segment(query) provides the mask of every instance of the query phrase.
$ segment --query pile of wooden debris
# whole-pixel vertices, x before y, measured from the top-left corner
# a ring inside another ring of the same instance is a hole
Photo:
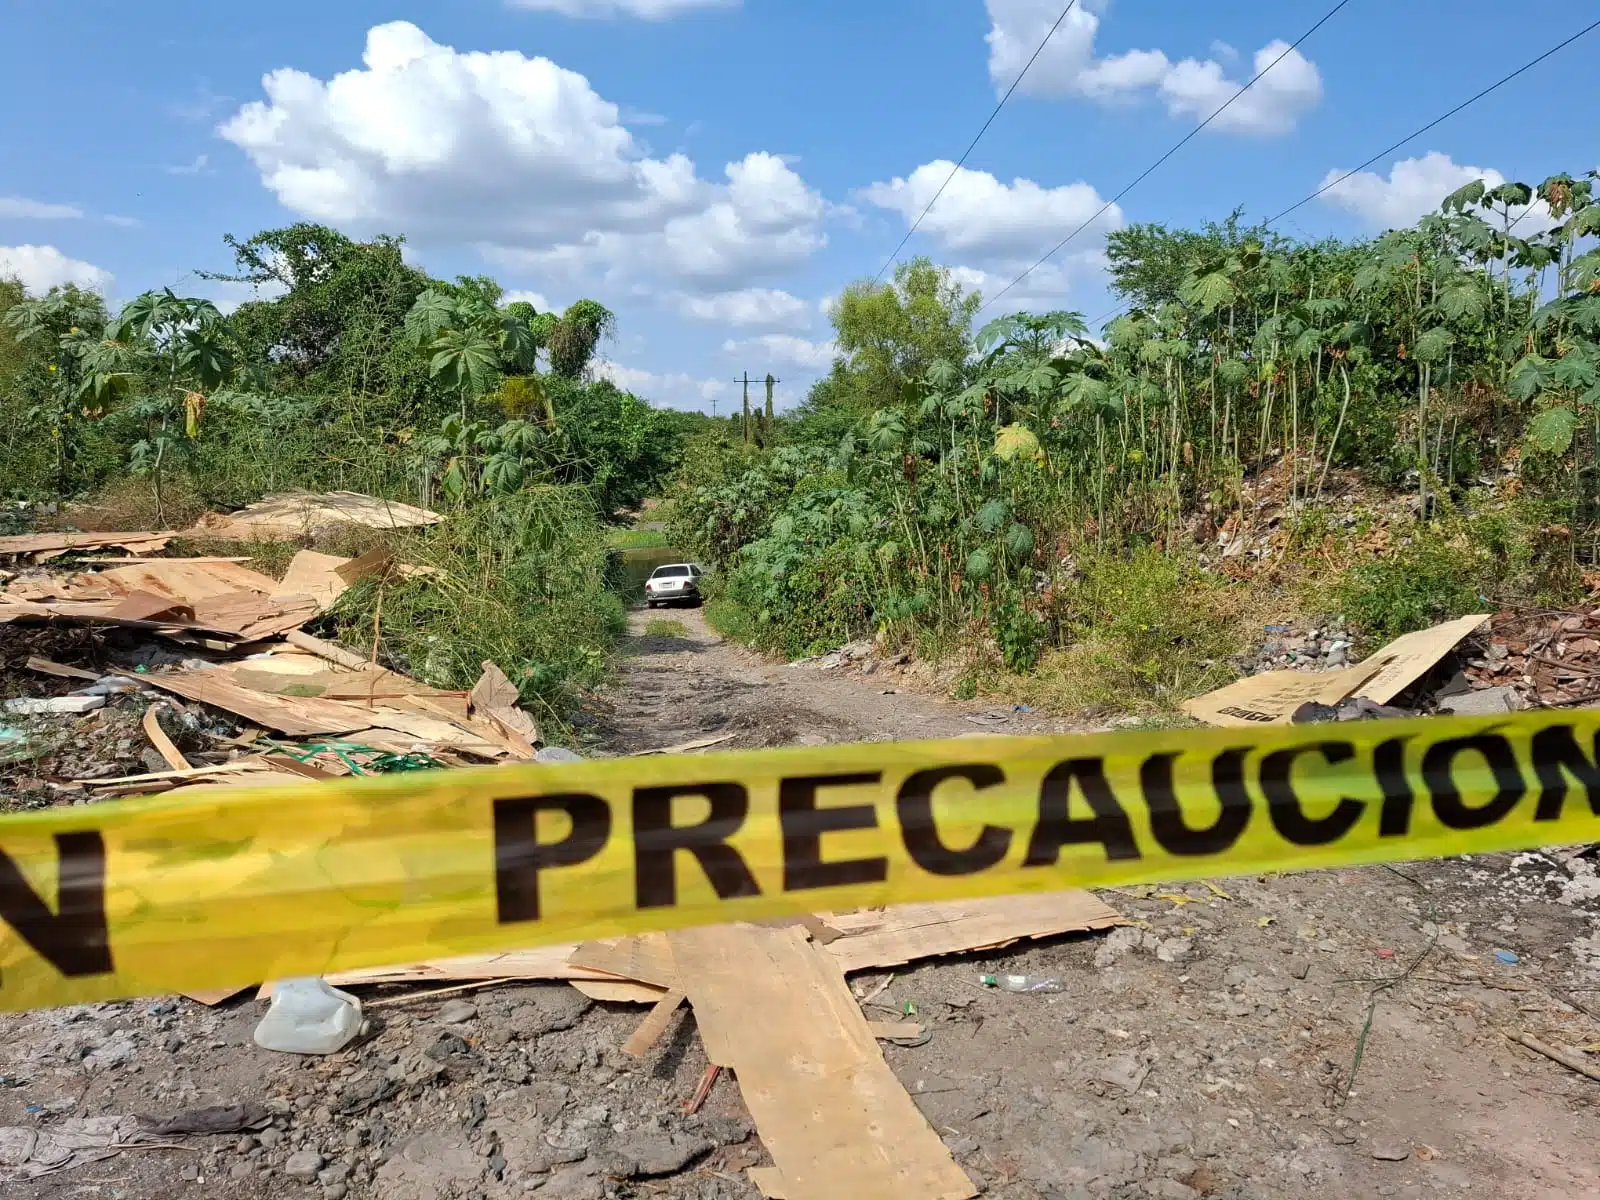
[[[399,765],[458,765],[534,757],[542,739],[534,718],[517,707],[518,689],[493,663],[485,663],[482,677],[470,693],[434,688],[304,633],[303,626],[329,609],[350,586],[363,579],[415,572],[381,548],[352,559],[301,549],[280,582],[247,568],[241,558],[83,558],[81,551],[116,546],[141,551],[158,551],[177,535],[169,533],[57,534],[0,538],[0,558],[46,561],[70,553],[84,570],[61,572],[33,569],[11,576],[0,592],[0,624],[43,623],[130,629],[190,648],[198,655],[173,668],[135,669],[122,678],[122,691],[152,689],[221,710],[244,722],[229,746],[206,756],[218,760],[192,764],[163,732],[159,705],[146,712],[145,731],[171,770],[77,781],[101,796],[256,783],[272,773],[325,778]],[[207,526],[209,536],[225,523],[241,538],[295,537],[332,519],[373,526],[413,526],[442,520],[435,514],[346,492],[324,496],[276,497]],[[36,658],[27,665],[42,674],[100,682],[104,674]],[[73,711],[68,697],[54,697],[37,712]],[[163,707],[182,710],[182,700],[167,700]]]

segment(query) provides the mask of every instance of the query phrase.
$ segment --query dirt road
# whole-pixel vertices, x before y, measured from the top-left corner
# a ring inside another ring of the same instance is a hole
[[[601,752],[619,753],[677,745],[703,738],[734,735],[717,748],[734,749],[844,741],[901,740],[993,733],[1055,732],[1067,728],[1066,723],[981,702],[963,705],[914,694],[897,672],[886,669],[871,675],[774,663],[722,639],[707,626],[701,608],[680,607],[629,613],[630,637],[624,644],[617,684],[597,707],[589,734]],[[676,626],[670,635],[645,631]]]
[[[933,1035],[920,1047],[884,1046],[886,1058],[978,1187],[1003,1200],[1378,1200],[1540,1200],[1600,1196],[1600,1084],[1510,1042],[1507,1032],[1577,1048],[1600,1040],[1600,879],[1590,858],[1532,854],[1106,892],[1132,924],[1122,929],[855,978],[874,1019],[915,1011]],[[215,1010],[172,998],[0,1017],[0,1126],[50,1131],[73,1117],[175,1112],[205,1104],[261,1104],[266,1125],[224,1135],[172,1137],[183,1149],[141,1149],[6,1187],[6,1197],[200,1197],[419,1200],[755,1199],[743,1168],[768,1161],[727,1074],[695,1118],[679,1112],[707,1063],[686,1012],[642,1063],[619,1053],[642,1009],[590,1003],[565,984],[505,984],[470,995],[371,1008],[373,1036],[334,1056],[301,1060],[258,1050],[249,1039],[262,1007],[245,997]],[[725,735],[733,747],[1051,729],[1035,715],[904,694],[890,677],[775,665],[719,641],[694,610],[636,614],[618,684],[589,715],[590,751],[621,753]],[[979,973],[1056,976],[1061,994],[1020,995],[982,990]],[[644,634],[649,620],[678,620],[670,636]],[[0,1130],[0,1164],[17,1143]]]

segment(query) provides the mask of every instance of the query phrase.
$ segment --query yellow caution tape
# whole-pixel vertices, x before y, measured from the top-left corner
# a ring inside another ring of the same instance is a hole
[[[155,994],[708,923],[900,903],[1304,869],[1600,841],[1600,711],[1475,718],[892,743],[414,773],[373,780],[229,789],[0,817],[0,1009]]]

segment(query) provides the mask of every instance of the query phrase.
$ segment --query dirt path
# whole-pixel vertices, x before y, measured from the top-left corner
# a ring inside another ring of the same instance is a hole
[[[735,735],[718,749],[820,744],[842,741],[901,740],[993,733],[1059,732],[1067,723],[986,703],[956,704],[905,691],[903,682],[889,673],[868,676],[772,662],[726,641],[707,626],[701,608],[680,607],[652,611],[632,610],[617,682],[595,710],[593,725],[586,731],[601,752],[620,753],[665,747],[725,734]],[[646,634],[646,626],[677,625],[671,636]]]
[[[1589,860],[1525,855],[1190,885],[1106,894],[1137,925],[1110,935],[904,970],[873,1003],[880,1018],[914,1005],[936,1032],[929,1045],[885,1053],[959,1157],[995,1194],[1025,1200],[1089,1197],[1409,1197],[1551,1198],[1600,1195],[1600,1152],[1589,1134],[1600,1107],[1600,1085],[1512,1045],[1501,1031],[1524,1031],[1568,1047],[1600,1039],[1600,880]],[[696,609],[632,614],[628,656],[601,725],[605,748],[618,753],[733,733],[727,748],[1064,730],[1063,722],[884,689],[883,678],[776,664],[720,640]],[[990,969],[1060,977],[1064,996],[983,994],[975,976]],[[647,623],[677,620],[681,635],[647,636]]]
[[[1600,876],[1590,858],[1528,854],[1105,892],[1133,924],[1113,932],[934,962],[853,981],[875,1020],[914,1011],[933,1036],[915,1048],[884,1044],[885,1057],[978,1187],[999,1200],[1435,1200],[1542,1200],[1600,1196],[1600,1084],[1511,1043],[1507,1031],[1574,1048],[1600,1041]],[[680,1114],[707,1064],[687,1011],[642,1062],[619,1052],[644,1010],[589,1002],[566,984],[524,983],[368,1008],[372,1034],[332,1057],[302,1059],[259,1050],[250,1039],[263,1007],[247,994],[214,1010],[174,997],[0,1016],[0,1127],[50,1132],[73,1120],[246,1103],[260,1115],[244,1132],[171,1138],[183,1147],[131,1151],[24,1182],[4,1183],[18,1136],[0,1129],[0,1191],[10,1200],[225,1198],[313,1200],[757,1200],[744,1168],[769,1161],[726,1073],[697,1117]],[[899,693],[882,677],[777,665],[719,641],[693,609],[636,615],[617,686],[596,705],[585,726],[594,753],[659,748],[731,733],[730,748],[1050,729],[1056,724],[1026,713]],[[1018,995],[981,989],[980,972],[1057,977],[1059,994]],[[672,636],[646,636],[650,619],[680,622]]]

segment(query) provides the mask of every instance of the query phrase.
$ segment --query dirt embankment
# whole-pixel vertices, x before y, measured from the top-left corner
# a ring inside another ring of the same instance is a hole
[[[1507,1032],[1573,1047],[1600,1041],[1600,879],[1592,860],[1556,852],[1106,892],[1133,924],[1110,933],[940,961],[852,980],[874,1020],[915,1012],[933,1034],[922,1046],[885,1045],[887,1061],[978,1186],[1007,1200],[1483,1198],[1522,1200],[1600,1195],[1600,1156],[1591,1133],[1600,1110],[1600,1084],[1513,1044]],[[262,1007],[247,997],[217,1009],[166,999],[0,1017],[0,1126],[48,1127],[59,1115],[166,1114],[204,1104],[261,1103],[271,1124],[239,1133],[177,1139],[183,1149],[143,1149],[5,1188],[7,1197],[370,1197],[388,1200],[657,1197],[673,1200],[754,1200],[744,1168],[767,1160],[726,1075],[695,1117],[680,1113],[707,1063],[686,1011],[642,1062],[619,1053],[642,1009],[592,1004],[566,985],[521,984],[373,1009],[374,1036],[333,1057],[301,1060],[256,1049],[249,1038]],[[1057,729],[1033,714],[899,693],[892,681],[769,663],[716,639],[695,609],[636,615],[618,684],[588,716],[590,750],[623,753],[733,736],[719,746],[747,747]],[[1061,994],[1019,995],[982,990],[976,977],[993,971],[1059,977]],[[647,637],[646,621],[679,621]]]

